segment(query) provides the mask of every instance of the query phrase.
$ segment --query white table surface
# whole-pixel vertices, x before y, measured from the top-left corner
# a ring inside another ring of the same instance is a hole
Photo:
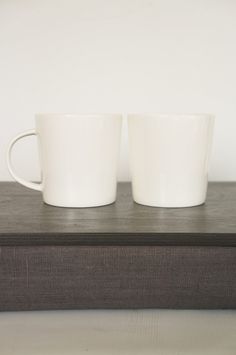
[[[165,310],[107,311],[71,311],[37,312],[12,312],[0,313],[0,355],[76,355],[81,354],[96,355],[131,354],[190,355],[236,355],[236,311],[183,311]]]

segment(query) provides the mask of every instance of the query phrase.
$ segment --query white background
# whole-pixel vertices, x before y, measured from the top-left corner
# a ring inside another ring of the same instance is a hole
[[[66,112],[87,113],[120,112],[124,114],[130,112],[207,112],[216,114],[216,124],[210,174],[210,180],[236,180],[236,0],[0,0],[0,180],[10,180],[5,163],[5,152],[8,141],[17,133],[34,127],[34,112]],[[36,180],[39,175],[35,138],[29,138],[19,143],[14,155],[15,166],[19,173],[27,178]],[[124,121],[119,178],[121,180],[129,180],[127,129]]]

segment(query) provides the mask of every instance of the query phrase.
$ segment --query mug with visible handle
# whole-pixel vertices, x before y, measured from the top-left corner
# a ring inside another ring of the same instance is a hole
[[[36,114],[36,129],[27,131],[18,135],[10,142],[7,154],[7,163],[9,171],[15,180],[26,187],[42,192],[44,202],[51,205],[62,207],[92,207],[110,204],[114,202],[116,198],[117,178],[117,169],[119,153],[122,116],[118,114],[93,114],[89,115],[67,114]],[[42,181],[39,183],[29,182],[18,176],[14,171],[11,161],[11,152],[14,145],[19,139],[32,135],[36,135],[38,139],[38,144],[42,176]]]
[[[207,189],[208,175],[208,164],[213,132],[214,116],[207,114],[176,114],[138,115],[128,115],[129,137],[130,157],[133,199],[138,203],[156,207],[187,207],[199,205],[205,202]]]

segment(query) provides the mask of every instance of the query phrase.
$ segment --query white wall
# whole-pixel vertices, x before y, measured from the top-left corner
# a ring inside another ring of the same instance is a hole
[[[4,158],[6,146],[10,138],[20,131],[34,127],[34,112],[123,112],[209,112],[217,115],[210,176],[210,180],[236,180],[236,0],[0,0],[0,180],[10,180]],[[16,167],[22,175],[35,180],[38,176],[36,143],[33,137],[18,144],[14,158]],[[124,124],[124,130],[119,178],[124,180],[129,179],[127,149],[127,130]]]

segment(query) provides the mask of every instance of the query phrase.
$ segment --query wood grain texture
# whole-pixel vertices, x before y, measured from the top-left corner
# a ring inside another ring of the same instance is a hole
[[[4,246],[21,245],[115,245],[142,245],[217,246],[236,246],[236,183],[209,183],[207,202],[204,205],[190,208],[172,209],[155,208],[139,205],[132,201],[131,187],[130,183],[119,183],[117,201],[113,205],[95,208],[66,209],[49,206],[43,203],[41,194],[23,187],[16,183],[10,182],[0,182],[0,245]]]

